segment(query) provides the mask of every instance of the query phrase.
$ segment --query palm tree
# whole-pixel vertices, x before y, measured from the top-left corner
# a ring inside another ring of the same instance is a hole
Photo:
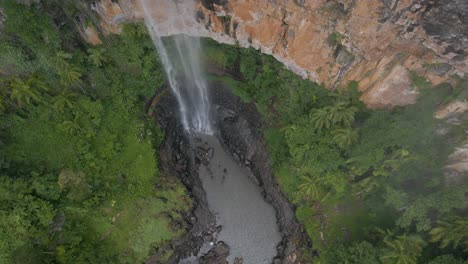
[[[382,182],[379,178],[386,177],[390,177],[394,171],[398,170],[403,164],[411,159],[409,151],[405,149],[399,149],[392,154],[391,158],[386,160],[378,166],[375,167],[372,172],[372,176],[369,176],[363,179],[358,182],[353,186],[356,190],[354,192],[354,196],[362,198],[364,197],[380,188]],[[365,171],[359,171],[359,168],[355,169],[358,172],[357,175],[362,175]],[[348,164],[352,163],[353,159],[348,160]],[[350,168],[354,169],[352,166]]]
[[[399,169],[402,165],[410,160],[411,160],[410,153],[409,151],[403,148],[402,148],[393,152],[392,157],[384,162],[383,166],[386,168],[390,169],[392,171]]]
[[[60,126],[62,129],[68,133],[73,135],[78,133],[81,131],[81,127],[74,121],[64,121]]]
[[[331,120],[334,124],[340,124],[346,127],[349,127],[354,121],[354,115],[357,110],[355,107],[349,106],[348,107],[348,103],[344,102],[338,102],[332,106],[328,106],[329,110],[328,109],[330,121]]]
[[[69,88],[77,86],[82,90],[84,84],[81,79],[82,75],[80,68],[72,65],[67,61],[72,58],[71,54],[63,52],[64,51],[59,51],[54,59],[54,61],[58,74],[60,78],[60,84],[64,86]]]
[[[385,264],[389,263],[394,264],[417,264],[417,260],[421,253],[426,243],[420,236],[416,235],[409,235],[394,236],[392,232],[388,231],[383,241],[386,247],[384,253],[379,259]]]
[[[324,128],[329,129],[332,124],[330,119],[329,118],[327,110],[324,108],[314,111],[311,117],[311,121],[314,128],[319,130]]]
[[[300,184],[298,193],[303,197],[307,199],[318,201],[324,200],[326,196],[324,197],[321,190],[321,187],[317,178],[309,175],[310,176],[305,176],[301,177],[303,182],[304,183]]]
[[[65,86],[68,87],[79,86],[81,89],[83,85],[83,81],[81,80],[82,74],[79,68],[74,66],[70,66],[72,67],[67,67],[59,69],[58,68],[58,72],[60,77],[60,84]]]
[[[19,106],[23,106],[25,103],[29,105],[33,102],[37,102],[41,100],[40,99],[41,91],[46,91],[47,89],[44,83],[35,77],[31,77],[26,82],[18,78],[15,78],[10,85],[11,89],[10,98],[15,101]]]
[[[52,101],[52,105],[55,110],[61,112],[63,112],[65,108],[73,108],[73,104],[72,100],[73,94],[63,92],[57,95],[58,96],[53,97]]]
[[[461,245],[468,252],[468,218],[457,217],[452,221],[437,221],[437,226],[430,231],[431,238],[430,241],[433,242],[440,242],[440,248],[445,248],[451,244],[456,248]]]
[[[53,60],[54,63],[57,69],[59,69],[68,68],[69,66],[68,60],[72,58],[72,54],[67,53],[62,51],[60,51],[56,53],[56,57]]]
[[[358,135],[357,131],[351,128],[342,128],[340,129],[336,129],[332,131],[333,139],[338,146],[343,149],[346,149],[358,140]]]
[[[353,194],[355,197],[363,199],[364,198],[368,195],[381,187],[381,183],[375,178],[377,177],[368,177],[366,178],[361,180],[355,184],[353,186],[353,190],[354,188]]]
[[[354,120],[354,115],[357,110],[355,107],[350,106],[345,102],[338,102],[332,106],[327,106],[320,109],[315,110],[311,116],[311,121],[314,128],[319,130],[324,128],[327,129],[335,125],[340,125],[346,127],[350,127]]]
[[[145,30],[141,25],[137,24],[129,24],[124,27],[124,34],[126,34],[132,37],[140,38],[141,37],[145,34]]]
[[[102,67],[104,63],[106,63],[108,60],[105,55],[105,49],[103,48],[95,48],[93,49],[89,49],[88,52],[89,53],[88,58],[89,62],[90,62],[97,67]]]

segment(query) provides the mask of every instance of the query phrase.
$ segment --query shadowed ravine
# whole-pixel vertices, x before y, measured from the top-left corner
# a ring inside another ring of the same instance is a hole
[[[272,263],[274,257],[278,255],[277,245],[282,241],[273,206],[265,201],[258,186],[233,159],[229,152],[224,150],[218,138],[212,135],[216,133],[211,116],[207,82],[202,73],[202,64],[200,60],[200,53],[202,49],[198,38],[192,38],[185,35],[178,35],[171,38],[171,47],[161,39],[162,34],[160,26],[149,11],[148,6],[162,4],[157,1],[141,0],[141,4],[145,15],[145,21],[166,72],[169,85],[178,103],[179,113],[178,121],[182,124],[185,134],[189,135],[189,147],[192,151],[192,158],[198,166],[198,176],[205,194],[207,205],[214,217],[215,232],[211,233],[211,238],[204,241],[199,252],[192,252],[191,256],[182,259],[179,263],[200,263],[199,258],[209,251],[213,245],[226,245],[225,252],[229,246],[229,254],[224,256],[229,263],[240,263],[265,264]],[[171,27],[176,27],[184,24],[186,19],[195,19],[194,3],[188,1],[179,5],[178,1],[170,4],[168,9],[173,19]]]
[[[242,103],[227,87],[213,83],[209,85],[212,104],[213,116],[218,132],[212,136],[199,136],[189,135],[180,122],[175,96],[170,94],[164,95],[155,107],[157,121],[165,132],[165,138],[160,149],[161,173],[178,176],[184,184],[193,199],[194,205],[192,211],[184,218],[189,225],[188,233],[170,245],[174,252],[167,263],[190,263],[213,264],[225,263],[227,258],[231,264],[236,257],[242,257],[245,263],[295,263],[301,255],[298,245],[310,244],[297,220],[292,206],[280,190],[273,177],[260,130],[263,125],[254,105]],[[152,257],[147,263],[158,263],[160,252]]]
[[[281,253],[276,249],[285,236],[280,232],[277,220],[277,213],[272,204],[267,202],[263,196],[264,190],[257,185],[258,181],[247,168],[241,166],[233,157],[230,151],[226,149],[218,135],[197,135],[189,134],[181,127],[179,119],[174,117],[174,97],[163,97],[162,103],[158,107],[159,121],[168,134],[161,152],[163,169],[172,174],[178,172],[187,187],[194,197],[196,204],[193,215],[187,218],[191,221],[195,220],[187,237],[181,240],[175,257],[171,263],[225,263],[217,261],[226,259],[230,263],[253,263],[264,264],[272,263],[274,258]],[[226,253],[220,256],[215,253],[221,243],[225,247]],[[244,262],[234,262],[236,258]],[[215,254],[212,259],[209,254]]]
[[[191,145],[196,147],[197,156],[201,163],[198,170],[199,176],[205,190],[208,204],[211,209],[216,216],[216,223],[222,227],[217,239],[226,243],[230,247],[229,263],[233,263],[235,258],[243,259],[244,263],[250,263],[267,264],[272,262],[273,258],[277,253],[276,246],[282,240],[277,226],[275,212],[272,206],[266,202],[261,195],[261,191],[247,175],[244,168],[240,167],[233,159],[231,155],[224,150],[218,139],[214,136],[201,136],[191,140]]]

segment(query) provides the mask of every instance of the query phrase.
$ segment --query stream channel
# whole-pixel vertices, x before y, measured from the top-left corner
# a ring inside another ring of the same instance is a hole
[[[242,259],[244,263],[270,264],[277,253],[277,247],[281,239],[274,209],[271,204],[267,203],[262,196],[260,188],[247,176],[247,171],[234,161],[230,153],[226,152],[216,136],[205,135],[192,138],[191,145],[195,147],[196,155],[201,161],[198,171],[199,176],[206,194],[208,205],[216,217],[216,223],[222,227],[216,239],[229,245],[230,253],[227,259],[229,263],[233,263],[235,258]]]
[[[295,216],[294,209],[280,189],[273,176],[263,138],[262,132],[264,126],[254,104],[245,104],[225,86],[219,83],[211,83],[209,87],[211,96],[213,115],[217,131],[214,135],[192,134],[188,133],[179,121],[180,114],[175,96],[169,93],[162,97],[154,107],[155,118],[165,132],[165,137],[160,148],[160,169],[163,174],[178,177],[185,185],[193,201],[193,209],[184,217],[188,228],[187,234],[172,243],[170,247],[173,252],[172,257],[163,263],[180,264],[198,263],[203,264],[241,264],[297,263],[303,253],[299,249],[310,244]],[[156,254],[146,263],[161,263],[157,258],[166,248]]]

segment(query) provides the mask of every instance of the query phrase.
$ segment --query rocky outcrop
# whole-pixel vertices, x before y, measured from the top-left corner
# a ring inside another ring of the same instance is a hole
[[[456,100],[444,105],[437,110],[435,114],[435,118],[439,119],[443,119],[447,120],[452,118],[456,118],[457,120],[461,119],[459,117],[468,111],[468,102],[466,101],[462,101]]]
[[[167,23],[166,34],[186,33],[193,35],[210,37],[221,42],[236,43],[245,47],[254,47],[265,53],[271,54],[293,71],[302,76],[324,84],[331,88],[344,87],[349,80],[359,81],[359,87],[363,93],[362,99],[372,108],[386,108],[413,103],[418,95],[408,78],[409,74],[413,72],[426,77],[435,85],[447,80],[452,74],[463,75],[468,71],[467,55],[468,49],[468,2],[464,0],[437,1],[433,0],[370,0],[366,1],[342,0],[197,0],[197,20],[188,18],[183,24],[175,27]],[[99,29],[106,34],[119,32],[121,22],[142,19],[143,15],[139,0],[101,0],[92,5],[101,18]],[[151,2],[151,16],[161,22],[170,22],[172,13],[167,12],[169,6],[178,5],[182,8],[188,1],[156,0]]]
[[[445,176],[448,183],[459,183],[468,179],[468,142],[467,138],[468,134],[468,130],[465,129],[461,144],[455,148],[454,152],[448,157],[447,165],[445,167]],[[456,126],[460,126],[467,123],[468,119],[468,102],[465,100],[454,100],[446,104],[441,105],[434,115],[435,118],[443,120],[446,123],[440,126],[444,129],[446,134],[449,130],[447,124],[453,127]]]
[[[206,195],[201,182],[198,177],[196,164],[193,162],[189,140],[179,120],[176,98],[171,94],[163,93],[161,98],[156,105],[148,104],[148,107],[154,107],[155,117],[165,134],[165,138],[161,145],[159,154],[160,170],[163,175],[178,177],[186,187],[193,202],[193,207],[191,212],[184,217],[190,229],[183,237],[172,243],[169,246],[174,252],[170,258],[165,263],[175,264],[189,256],[198,254],[203,244],[213,241],[213,234],[217,232],[216,222],[215,217],[209,208],[206,199]],[[146,263],[160,263],[158,258],[159,252],[149,259]]]
[[[223,242],[218,242],[215,247],[214,247],[203,256],[200,258],[199,263],[202,264],[210,264],[214,263],[219,264],[229,264],[227,260],[225,259],[228,257],[229,253],[229,247]]]
[[[448,166],[447,164],[446,168],[450,173],[451,171],[449,178],[455,178],[454,175],[461,175],[465,174],[465,176],[468,172],[468,142],[464,142],[466,143],[462,146],[456,148],[454,152],[449,157]]]
[[[86,26],[88,27],[80,28],[79,27],[79,31],[85,41],[90,44],[94,45],[98,45],[103,43],[99,36],[98,32],[96,31],[94,27],[90,26]]]

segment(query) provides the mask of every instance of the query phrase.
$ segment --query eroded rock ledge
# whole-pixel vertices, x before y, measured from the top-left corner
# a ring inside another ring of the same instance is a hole
[[[151,5],[151,14],[158,21],[167,25],[164,31],[167,35],[182,33],[198,36],[210,37],[218,41],[232,44],[237,42],[244,47],[255,47],[265,53],[272,54],[290,69],[304,77],[322,83],[331,88],[342,87],[350,80],[359,81],[359,86],[363,93],[362,99],[370,108],[387,108],[414,103],[419,93],[411,86],[410,73],[414,72],[427,78],[434,84],[438,84],[449,79],[450,75],[456,74],[461,76],[468,72],[468,2],[464,0],[437,1],[433,0],[370,0],[366,1],[340,0],[197,0],[197,19],[189,21],[176,28],[170,23],[172,14],[165,12],[167,6],[177,4],[182,6],[188,1],[154,0]],[[139,0],[100,0],[91,5],[91,9],[100,17],[97,30],[104,34],[118,33],[122,22],[143,19]],[[91,42],[96,42],[95,35],[89,28]]]
[[[283,240],[278,247],[278,255],[273,263],[298,263],[302,255],[301,248],[312,246],[295,216],[294,209],[280,190],[274,178],[270,167],[267,153],[260,130],[262,128],[261,119],[253,104],[244,104],[229,89],[220,84],[212,84],[211,89],[213,107],[219,132],[219,136],[226,148],[230,150],[237,162],[248,169],[252,177],[259,185],[266,200],[274,206]],[[204,242],[212,241],[214,233],[218,231],[213,214],[209,210],[206,200],[206,195],[197,174],[197,163],[191,156],[192,151],[189,142],[177,118],[178,114],[177,104],[171,93],[161,98],[155,109],[156,117],[165,133],[165,138],[160,150],[160,164],[162,173],[179,177],[187,188],[194,200],[194,209],[185,218],[191,228],[187,234],[181,239],[172,243],[171,247],[175,252],[167,263],[178,263],[178,261],[191,255],[197,255]],[[219,243],[199,260],[205,263],[222,263],[229,249],[223,243]],[[150,259],[147,263],[158,263],[158,253]]]

